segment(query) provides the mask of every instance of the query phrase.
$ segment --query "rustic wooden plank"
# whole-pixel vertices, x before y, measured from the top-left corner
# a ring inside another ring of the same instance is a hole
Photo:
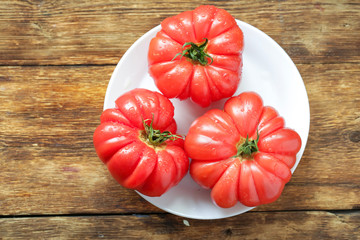
[[[81,214],[116,213],[162,213],[163,211],[150,204],[134,192],[123,188],[112,179],[107,170],[98,160],[93,152],[78,150],[80,156],[67,153],[57,153],[46,148],[41,151],[43,156],[38,156],[34,149],[26,150],[32,155],[22,155],[22,149],[12,150],[10,154],[6,150],[5,155],[18,157],[6,161],[6,166],[3,161],[1,165],[2,172],[0,178],[1,182],[0,197],[1,210],[0,215],[8,215]],[[317,182],[298,183],[294,180],[287,185],[282,195],[275,203],[258,207],[253,211],[299,210],[314,209],[324,210],[335,209],[359,209],[360,189],[358,183],[348,184],[335,183],[331,184],[321,179]],[[0,158],[4,159],[1,153]],[[307,177],[303,176],[300,180]]]
[[[310,63],[314,62],[331,63],[345,62],[350,63],[359,63],[360,58],[359,49],[360,39],[358,35],[360,28],[359,14],[360,8],[359,2],[350,0],[336,1],[319,1],[308,3],[301,1],[211,1],[169,0],[165,2],[137,1],[100,0],[75,2],[67,0],[55,1],[16,0],[14,1],[3,1],[0,5],[0,65],[45,65],[116,64],[125,51],[142,35],[160,23],[165,18],[183,11],[193,9],[201,4],[212,4],[227,10],[237,19],[247,22],[268,34],[286,50],[296,63]]]
[[[105,166],[97,159],[92,142],[92,134],[98,124],[107,83],[115,66],[105,67],[22,67],[8,67],[0,69],[0,88],[2,93],[0,97],[1,106],[0,115],[0,171],[0,202],[1,208],[0,215],[7,214],[30,214],[86,212],[107,212],[109,207],[115,209],[109,211],[124,212],[149,211],[153,212],[160,211],[140,198],[136,193],[123,189],[110,178]],[[111,201],[111,206],[102,202],[106,198]],[[134,206],[133,199],[137,199]]]
[[[98,159],[92,145],[92,134],[99,122],[106,87],[114,66],[77,66],[51,66],[49,67],[0,67],[0,88],[2,92],[0,96],[0,215],[8,215],[88,213],[148,213],[161,211],[145,201],[134,192],[120,187],[109,175],[106,169]],[[358,209],[360,205],[360,178],[358,171],[360,164],[359,157],[360,153],[359,140],[360,101],[358,91],[359,87],[359,71],[354,64],[305,65],[298,66],[305,81],[309,96],[311,112],[311,124],[309,140],[302,161],[280,199],[275,203],[257,208],[261,211],[315,209]]]
[[[2,93],[0,97],[2,109],[0,119],[1,122],[0,129],[3,133],[1,141],[1,146],[5,146],[12,145],[13,147],[24,146],[31,146],[34,144],[39,147],[47,146],[58,147],[68,146],[87,147],[93,146],[88,144],[88,134],[84,140],[78,128],[86,128],[88,133],[94,130],[99,122],[99,117],[102,111],[102,107],[106,89],[108,83],[113,70],[115,66],[99,67],[84,67],[42,67],[38,68],[26,67],[22,68],[16,67],[6,67],[0,69],[0,88]],[[72,138],[75,142],[69,142],[66,137]],[[27,134],[32,137],[30,139],[24,136]],[[52,138],[52,142],[46,141]],[[12,133],[7,136],[6,132]]]
[[[20,218],[0,219],[0,239],[6,239],[28,238],[35,239],[118,239],[205,239],[242,239],[355,239],[359,239],[355,234],[359,231],[360,211],[344,212],[329,212],[315,211],[313,212],[283,212],[263,213],[252,212],[226,219],[206,221],[187,219],[168,214],[158,215],[107,216],[51,217],[38,217]]]
[[[109,213],[145,213],[162,212],[161,210],[151,205],[134,192],[121,187],[112,179],[107,170],[96,157],[94,152],[90,150],[83,151],[77,150],[78,154],[71,153],[72,149],[65,149],[60,153],[49,148],[37,149],[27,149],[17,148],[1,152],[0,158],[6,160],[1,162],[2,173],[0,174],[1,186],[0,193],[1,215],[31,215],[54,214]],[[298,183],[294,178],[286,187],[281,197],[275,203],[259,207],[255,211],[318,209],[359,209],[360,189],[357,182],[347,184],[337,183],[330,183],[321,179],[314,179],[319,182]],[[301,176],[299,181],[303,181],[307,176]],[[343,179],[347,180],[346,174]]]

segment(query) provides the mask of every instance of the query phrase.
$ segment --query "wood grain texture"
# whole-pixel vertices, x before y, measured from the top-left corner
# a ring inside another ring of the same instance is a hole
[[[0,113],[0,156],[1,162],[0,187],[1,215],[108,213],[140,213],[163,212],[144,200],[132,191],[124,189],[111,178],[105,166],[98,160],[92,144],[92,134],[99,122],[106,87],[114,66],[67,66],[43,67],[0,67],[0,87],[3,93],[0,97],[1,106]],[[360,209],[360,177],[358,173],[359,165],[360,143],[358,139],[360,114],[359,77],[359,70],[353,70],[353,64],[303,65],[298,66],[305,81],[309,96],[311,112],[311,126],[309,138],[305,153],[299,166],[280,199],[275,203],[259,207],[255,211],[297,210],[306,209],[312,210],[347,209]]]
[[[359,239],[360,225],[360,70],[360,2],[355,0],[285,1],[200,1],[180,0],[157,1],[81,0],[77,1],[63,0],[0,0],[0,239],[155,239],[284,239]],[[167,17],[195,8],[202,4],[211,4],[227,10],[236,18],[250,24],[266,33],[284,48],[295,63],[301,74],[308,92],[311,113],[310,134],[304,155],[290,182],[286,186],[281,197],[274,203],[258,207],[247,213],[226,219],[206,221],[187,219],[166,213],[147,202],[133,191],[122,188],[110,175],[105,167],[97,157],[92,142],[92,135],[99,122],[107,85],[116,64],[130,46],[140,37]]]
[[[258,213],[252,212],[226,219],[206,221],[194,220],[189,220],[169,214],[159,215],[106,216],[95,216],[41,217],[10,219],[0,219],[0,239],[6,239],[27,238],[31,236],[35,239],[146,239],[259,239],[341,239],[355,240],[359,237],[353,234],[359,231],[360,212],[328,212],[316,211],[314,212],[290,212]]]
[[[350,63],[359,63],[360,25],[359,17],[360,5],[358,1],[320,1],[304,3],[303,1],[253,1],[249,2],[227,1],[180,1],[176,0],[155,2],[149,1],[119,1],[115,0],[73,1],[66,0],[56,1],[45,1],[37,0],[23,1],[19,0],[11,1],[2,0],[0,6],[0,65],[68,65],[91,64],[116,64],[120,58],[125,52],[138,38],[157,25],[165,18],[179,13],[186,10],[191,10],[202,4],[211,4],[227,10],[236,18],[255,26],[269,35],[284,48],[296,63],[312,63],[316,62],[329,63],[345,62]]]

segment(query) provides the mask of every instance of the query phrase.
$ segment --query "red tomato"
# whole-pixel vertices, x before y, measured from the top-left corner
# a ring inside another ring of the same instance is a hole
[[[275,109],[264,105],[260,96],[253,92],[246,92],[231,98],[225,103],[224,110],[212,109],[194,121],[190,128],[185,140],[185,150],[192,161],[190,165],[190,174],[195,181],[205,188],[211,189],[211,197],[218,206],[225,208],[234,206],[238,201],[247,206],[255,206],[273,202],[279,197],[285,185],[291,178],[291,168],[295,164],[297,152],[301,149],[301,140],[299,135],[293,130],[284,127],[284,118],[279,116]]]
[[[107,166],[113,177],[123,186],[127,188],[134,189],[148,196],[160,196],[172,187],[178,184],[188,171],[189,160],[183,149],[184,142],[182,138],[175,135],[177,127],[174,118],[174,108],[171,102],[165,97],[159,93],[150,91],[145,89],[135,89],[124,94],[117,99],[115,108],[105,110],[101,116],[101,123],[95,131],[93,138],[94,146],[99,157]]]
[[[240,80],[242,66],[243,34],[233,17],[223,9],[219,9],[213,6],[201,6],[192,11],[187,11],[166,19],[161,24],[162,30],[151,40],[148,53],[149,69],[150,75],[154,78],[156,86],[166,97],[184,99],[190,98],[196,103],[203,107],[209,106],[211,102],[232,96],[235,92]]]

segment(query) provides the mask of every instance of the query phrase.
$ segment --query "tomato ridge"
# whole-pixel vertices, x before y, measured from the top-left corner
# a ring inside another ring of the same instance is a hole
[[[106,165],[110,162],[113,156],[122,149],[135,142],[136,142],[136,139],[132,139],[132,140],[128,142],[121,146],[115,151],[114,152],[111,157],[103,158],[103,156],[101,157],[103,161],[105,164]],[[105,141],[97,146],[99,153],[102,152],[102,149],[107,147],[107,145],[115,139],[119,137],[113,137],[111,138],[110,138]]]
[[[152,179],[150,177],[155,174],[155,170],[158,166],[158,158],[157,161],[156,160],[152,171],[150,174],[149,174],[144,182],[138,186],[135,190],[139,191],[139,192],[148,196],[150,196],[150,193],[146,192],[145,188],[148,187],[149,183],[148,179]],[[155,155],[158,157],[157,154]]]
[[[223,90],[222,92],[219,87],[215,82],[213,78],[209,76],[213,74],[209,74],[209,71],[213,70],[214,71],[219,72],[221,70],[226,70],[234,74],[238,74],[238,73],[223,67],[217,66],[215,64],[209,65],[208,65],[206,69],[206,72],[209,77],[212,80],[213,84],[219,91],[223,97],[224,99],[224,96],[230,97],[236,92],[236,88],[235,87],[231,94],[227,93]],[[224,84],[222,83],[218,81],[218,84]],[[215,55],[217,54],[212,54]]]
[[[250,170],[252,178],[255,188],[254,188],[257,195],[258,201],[259,199],[259,204],[262,204],[262,199],[261,201],[260,195],[258,190],[258,186],[255,180],[255,179],[252,168],[250,168]],[[256,163],[256,162],[255,160],[255,165],[257,165],[258,169],[259,167]],[[262,168],[261,171],[263,171]]]
[[[169,146],[169,149],[166,149],[165,151],[169,156],[169,157],[173,163],[174,167],[176,170],[175,172],[177,173],[176,178],[176,182],[173,183],[173,186],[178,184],[181,179],[182,179],[181,176],[181,170],[178,165],[174,158],[172,150],[171,148],[174,147],[178,148],[177,147],[179,146]],[[172,153],[170,153],[171,151]]]
[[[163,33],[167,36],[169,37],[167,38],[169,38],[177,43],[181,46],[184,45],[182,43],[178,41],[174,38],[169,35],[171,34],[168,34],[164,29],[160,30],[164,32]]]
[[[125,186],[129,187],[129,178],[131,181],[131,177],[138,172],[136,170],[139,166],[141,162],[144,155],[144,151],[139,151],[140,153],[141,154],[137,160],[136,166],[134,167],[132,172],[123,180],[123,182],[125,185]],[[144,180],[144,181],[136,186],[132,187],[132,189],[136,189],[144,183],[149,176]],[[143,149],[147,146],[143,147],[141,148]],[[134,140],[133,144],[135,142]]]
[[[208,72],[208,69],[206,68],[204,68],[204,71],[207,78],[207,81],[210,88],[210,84],[211,86],[215,86],[214,87],[217,91],[218,93],[222,94],[220,90],[216,84],[215,84],[213,80],[210,76]],[[214,96],[216,96],[213,91],[211,87],[210,90],[212,93],[212,98],[214,98]],[[211,99],[213,100],[215,99]]]
[[[235,163],[235,161],[231,161],[221,174],[215,183],[211,188],[213,188],[219,181],[224,175],[230,167],[232,167]],[[226,160],[222,160],[222,161],[226,161],[229,159],[224,159]]]
[[[238,27],[238,26],[234,18],[231,16],[233,20],[232,25],[233,23],[233,26],[229,28],[225,28],[223,29],[213,36],[212,35],[212,39],[217,37],[224,33],[229,31],[234,28]],[[213,27],[214,21],[219,14],[221,14],[221,12],[225,10],[218,8],[212,18],[212,20],[208,33],[209,34],[212,27]],[[230,15],[230,13],[229,13],[225,11],[226,13]]]

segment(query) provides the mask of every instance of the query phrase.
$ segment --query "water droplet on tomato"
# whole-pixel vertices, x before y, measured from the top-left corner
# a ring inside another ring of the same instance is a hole
[[[154,106],[156,101],[154,98],[150,97],[148,99],[150,104],[152,105],[150,106]]]

